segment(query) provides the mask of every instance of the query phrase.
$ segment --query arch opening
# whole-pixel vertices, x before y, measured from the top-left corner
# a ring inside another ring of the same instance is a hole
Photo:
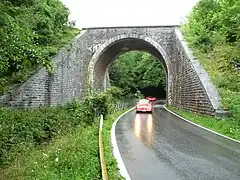
[[[169,67],[170,60],[164,49],[157,42],[152,39],[146,38],[126,37],[122,37],[117,38],[113,38],[109,40],[100,46],[93,56],[90,62],[89,66],[89,70],[90,82],[93,89],[102,90],[106,88],[104,80],[105,80],[107,70],[109,65],[120,55],[127,52],[132,51],[143,51],[148,53],[152,55],[153,59],[160,61],[161,64],[165,73],[166,81],[166,89],[165,96],[168,103],[168,94],[170,87],[169,80],[171,79],[171,75]],[[145,89],[145,95],[149,94],[149,89]]]
[[[112,62],[108,68],[108,79],[110,79],[110,85],[120,87],[123,91],[123,95],[128,99],[133,98],[136,93],[140,91],[142,95],[147,96],[151,96],[155,97],[160,100],[166,100],[166,77],[163,66],[159,61],[150,54],[145,52],[139,51],[131,51],[126,53],[119,55],[116,60]],[[108,81],[105,81],[107,87],[109,87]]]

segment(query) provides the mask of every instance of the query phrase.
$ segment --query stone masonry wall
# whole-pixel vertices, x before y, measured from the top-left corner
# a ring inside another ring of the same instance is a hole
[[[5,95],[0,98],[0,104],[8,106],[19,107],[26,107],[53,106],[59,104],[64,104],[77,98],[81,98],[87,89],[86,80],[91,79],[90,72],[93,72],[92,77],[96,79],[105,79],[105,86],[108,82],[108,78],[94,76],[94,74],[100,74],[93,71],[103,72],[103,69],[98,69],[99,67],[107,68],[98,63],[107,59],[98,57],[109,47],[112,46],[111,43],[128,38],[140,39],[151,44],[151,48],[147,46],[141,47],[154,53],[156,49],[162,56],[167,69],[168,77],[168,96],[167,102],[174,106],[200,113],[214,115],[220,108],[220,98],[215,88],[212,84],[206,72],[196,59],[192,55],[181,35],[180,31],[173,27],[117,27],[115,28],[100,28],[86,29],[68,46],[62,49],[53,59],[56,65],[56,70],[54,74],[49,74],[42,68],[19,87],[14,89],[13,91]],[[116,48],[114,53],[119,52]],[[150,48],[155,49],[152,52]]]
[[[69,46],[62,49],[53,59],[56,65],[56,70],[54,74],[48,74],[44,68],[42,68],[19,87],[14,89],[9,93],[5,95],[0,98],[0,104],[7,106],[18,107],[22,108],[31,107],[36,107],[49,105],[53,106],[59,104],[64,104],[82,95],[84,86],[84,70],[88,65],[86,59],[90,59],[93,53],[85,47],[90,43],[88,37],[83,31]]]
[[[177,35],[176,34],[175,39],[174,51],[173,54],[174,56],[172,60],[173,76],[171,93],[172,91],[172,105],[181,108],[188,110],[205,114],[214,115],[214,109],[204,88],[189,58],[187,53],[183,47],[182,44]]]
[[[193,54],[192,50],[188,47],[186,42],[183,37],[179,29],[175,29],[175,39],[174,54],[173,61],[176,61],[173,64],[174,71],[173,82],[174,82],[173,91],[174,96],[173,105],[179,107],[183,109],[189,110],[204,114],[220,116],[225,115],[230,115],[222,109],[220,105],[220,96],[216,88],[212,83],[208,74],[198,60]]]

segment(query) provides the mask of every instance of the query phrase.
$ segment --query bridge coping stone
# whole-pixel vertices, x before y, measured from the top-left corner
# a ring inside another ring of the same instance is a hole
[[[103,29],[119,29],[134,28],[142,28],[140,29],[145,28],[171,28],[171,29],[173,28],[180,27],[180,25],[151,25],[147,26],[120,26],[104,27],[94,27],[82,28],[82,30],[95,30],[100,29],[98,30]]]

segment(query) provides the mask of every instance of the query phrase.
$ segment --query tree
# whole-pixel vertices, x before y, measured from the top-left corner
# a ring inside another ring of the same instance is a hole
[[[239,51],[240,43],[240,0],[200,0],[194,8],[189,17],[188,23],[182,27],[186,38],[190,45],[199,52],[208,54],[208,56],[211,56],[211,61],[215,64],[214,68],[216,68],[219,72],[223,73],[227,76],[231,74],[237,74],[238,77],[240,72],[236,72],[237,66],[240,62],[240,55]],[[233,90],[237,89],[236,85],[239,83],[236,79]],[[230,82],[228,79],[222,82]],[[237,75],[233,75],[233,77]]]
[[[53,68],[51,58],[58,50],[61,47],[71,40],[75,34],[76,30],[68,26],[68,20],[69,10],[58,0],[4,0],[0,2],[0,81],[0,93],[4,93],[10,85],[23,82],[27,79],[31,71],[41,66],[45,67],[48,71],[52,71]]]
[[[191,44],[198,49],[205,51],[211,51],[214,47],[214,43],[219,41],[221,39],[225,42],[234,43],[239,42],[240,34],[240,0],[200,0],[193,9],[188,19],[188,23],[185,26],[185,33],[186,37]]]
[[[125,95],[129,94],[133,94],[139,90],[143,89],[147,87],[165,87],[165,74],[163,69],[160,63],[153,59],[151,55],[147,53],[143,52],[132,51],[121,55],[110,65],[109,70],[111,84],[120,87],[124,89]]]

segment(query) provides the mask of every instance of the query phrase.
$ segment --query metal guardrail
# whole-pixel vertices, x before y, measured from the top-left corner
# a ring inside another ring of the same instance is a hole
[[[135,106],[135,105],[137,101],[138,100],[131,100],[133,101],[123,102],[118,102],[114,104],[114,108],[112,113],[122,110],[126,108],[132,107]],[[96,108],[95,111],[95,117],[99,117],[101,116],[101,112],[99,112]]]
[[[131,100],[133,101],[125,102],[119,102],[114,105],[114,112],[116,112],[124,109],[127,108],[135,106],[135,105],[137,101],[138,100]]]

